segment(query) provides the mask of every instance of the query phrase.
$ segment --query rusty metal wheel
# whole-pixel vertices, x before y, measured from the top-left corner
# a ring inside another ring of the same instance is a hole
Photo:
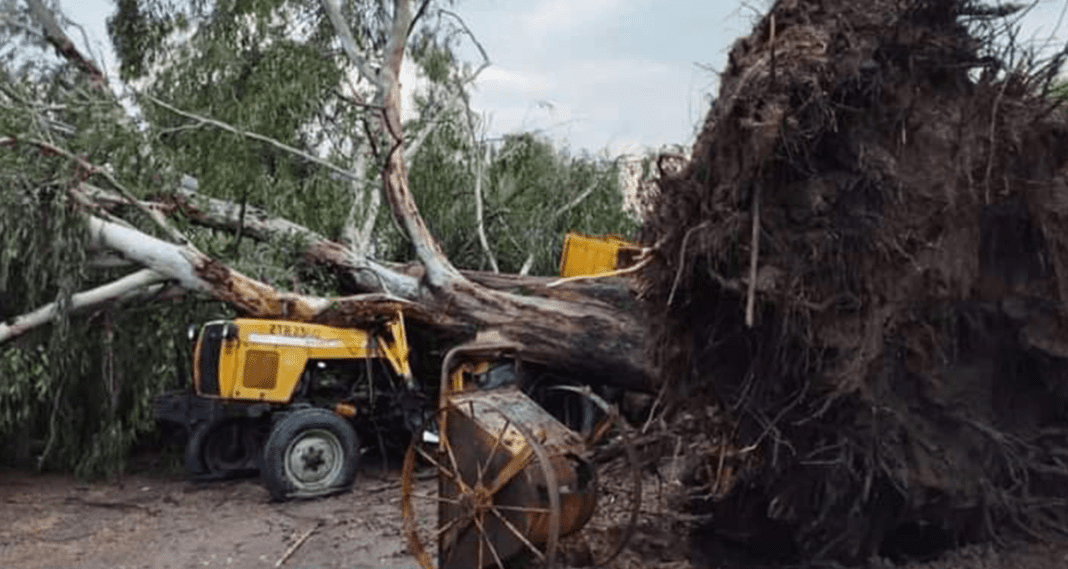
[[[590,452],[589,460],[597,470],[597,506],[582,530],[565,539],[561,545],[568,567],[603,567],[620,554],[634,534],[641,505],[642,485],[640,464],[633,442],[634,432],[621,417],[617,408],[592,392],[588,386],[557,385],[547,389],[569,394],[598,408],[603,414],[600,420],[592,423],[592,428],[581,433]],[[606,452],[616,456],[620,449],[626,458],[626,464],[609,460],[608,465],[625,471],[608,477],[601,462]],[[612,435],[611,444],[600,444]]]
[[[463,419],[458,409],[447,407],[439,411],[434,418],[439,426],[437,445],[429,446],[424,441],[425,428],[416,433],[406,453],[402,473],[402,513],[404,530],[410,552],[424,569],[492,568],[503,569],[510,558],[525,557],[547,569],[554,565],[560,526],[560,499],[556,476],[548,453],[535,434],[497,408],[481,406],[479,412],[497,415],[499,426],[488,449],[471,440],[454,440],[456,429],[450,429],[450,419],[458,423]],[[437,489],[417,488],[416,471],[420,463],[429,466],[437,475]]]

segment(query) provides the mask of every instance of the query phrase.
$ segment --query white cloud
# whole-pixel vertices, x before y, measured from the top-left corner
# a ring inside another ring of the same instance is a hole
[[[667,144],[685,144],[692,129],[694,115],[704,116],[703,90],[694,90],[693,65],[683,62],[631,59],[575,59],[562,61],[550,68],[509,70],[493,81],[481,85],[473,100],[475,108],[492,109],[492,134],[535,129],[572,148],[598,152],[605,148],[611,153],[636,152],[645,147],[657,148]],[[685,110],[700,107],[693,115]]]
[[[545,35],[550,31],[563,32],[599,20],[609,17],[612,13],[617,12],[628,0],[543,0],[535,5],[532,9],[523,14],[521,21],[527,32],[537,37]]]
[[[536,73],[509,70],[496,66],[489,66],[479,76],[477,83],[479,89],[500,92],[504,91],[519,95],[536,97],[543,95],[551,86],[543,75]]]

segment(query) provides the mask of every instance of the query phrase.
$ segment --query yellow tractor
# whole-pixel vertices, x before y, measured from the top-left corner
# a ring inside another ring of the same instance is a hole
[[[630,474],[600,481],[592,453],[612,430],[617,436],[626,430],[615,409],[575,378],[553,375],[551,362],[529,360],[522,347],[480,338],[453,348],[445,358],[439,382],[423,385],[414,382],[404,318],[400,313],[359,328],[341,328],[282,320],[242,319],[215,321],[190,330],[193,370],[188,390],[163,394],[154,401],[154,416],[161,422],[175,424],[186,434],[185,471],[190,480],[211,480],[258,472],[273,500],[323,496],[352,489],[363,440],[397,434],[413,436],[405,461],[402,505],[409,544],[422,567],[499,567],[507,557],[525,556],[544,561],[554,559],[558,543],[581,530],[603,534],[593,541],[606,546],[592,556],[602,562],[618,553],[634,528],[641,492],[634,449],[624,440]],[[611,274],[633,263],[640,249],[618,238],[569,235],[560,263],[563,276]],[[439,469],[439,494],[423,504],[413,486],[417,462]],[[624,508],[629,521],[623,531],[611,530],[593,514],[599,497]],[[435,518],[437,527],[424,525]]]
[[[398,315],[362,328],[351,329],[275,320],[243,319],[210,322],[189,332],[194,344],[191,390],[163,394],[154,401],[154,415],[158,421],[177,424],[188,433],[185,455],[186,476],[193,480],[211,480],[258,471],[274,500],[335,494],[353,487],[361,436],[374,435],[374,430],[400,426],[397,432],[421,421],[424,404],[415,394],[403,316]]]

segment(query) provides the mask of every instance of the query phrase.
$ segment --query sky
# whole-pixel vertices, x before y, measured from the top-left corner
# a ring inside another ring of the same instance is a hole
[[[690,144],[707,109],[733,40],[749,33],[759,11],[771,6],[771,0],[458,0],[454,9],[465,21],[489,55],[492,65],[480,75],[471,105],[489,121],[491,137],[518,131],[538,131],[570,149],[612,156]],[[107,43],[105,19],[113,10],[113,0],[58,0],[67,16],[85,26],[95,53],[102,54],[108,68],[116,68]],[[1063,21],[1067,0],[1039,0],[1021,23],[1021,39],[1041,42],[1068,40],[1068,23]],[[465,52],[471,61],[478,61],[477,52],[470,45]]]

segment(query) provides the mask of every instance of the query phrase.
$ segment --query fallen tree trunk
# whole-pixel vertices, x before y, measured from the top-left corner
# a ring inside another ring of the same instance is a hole
[[[95,246],[116,252],[124,259],[147,270],[74,297],[71,307],[76,310],[114,300],[163,279],[228,303],[245,316],[299,320],[342,326],[359,326],[378,316],[401,310],[411,321],[427,326],[453,343],[474,336],[477,331],[491,330],[523,346],[523,356],[593,383],[605,383],[632,390],[652,390],[643,358],[643,328],[634,308],[634,297],[628,281],[567,281],[554,278],[460,271],[460,278],[438,287],[429,286],[422,264],[401,265],[380,263],[353,254],[351,250],[304,227],[246,205],[243,217],[236,204],[202,196],[186,187],[168,195],[164,201],[130,204],[128,199],[99,188],[83,184],[72,189],[84,203],[120,213],[123,205],[158,214],[180,212],[193,222],[220,230],[239,232],[259,240],[299,239],[309,260],[350,276],[362,294],[336,298],[324,298],[283,292],[228,268],[188,245],[179,245],[155,238],[128,226],[91,216],[87,217]],[[53,304],[21,317],[0,330],[2,342],[50,320],[56,309]]]
[[[166,280],[164,276],[150,269],[142,269],[118,280],[87,291],[72,295],[69,304],[69,309],[75,311],[97,306],[107,302],[119,301],[126,297],[140,293],[154,287],[158,288],[160,283]],[[0,322],[0,344],[20,335],[34,328],[49,323],[58,313],[60,304],[53,302],[34,311],[20,316],[9,322]]]
[[[454,328],[461,321],[471,330],[491,328],[524,345],[527,357],[575,371],[585,377],[631,389],[652,390],[644,375],[642,327],[633,308],[635,300],[628,281],[617,279],[608,282],[586,281],[559,282],[558,278],[521,276],[473,271],[459,271],[464,279],[447,290],[422,286],[425,276],[422,265],[386,265],[353,255],[349,249],[301,226],[270,215],[257,208],[246,206],[243,218],[236,204],[200,196],[189,190],[183,190],[169,197],[191,221],[211,227],[236,232],[240,228],[248,236],[264,240],[297,237],[303,241],[307,257],[314,262],[349,274],[361,289],[387,293],[418,304],[425,311],[408,315],[426,324]],[[311,316],[315,321],[345,323],[345,318],[336,312]]]
[[[641,326],[633,312],[595,299],[565,300],[519,295],[491,290],[465,280],[452,284],[448,290],[434,289],[421,283],[413,297],[407,298],[385,293],[371,293],[339,298],[325,298],[282,292],[230,269],[187,246],[174,245],[117,224],[89,217],[91,234],[103,245],[156,272],[153,279],[170,278],[190,290],[199,290],[230,304],[245,315],[269,318],[283,318],[342,326],[360,325],[378,316],[401,310],[409,319],[429,326],[454,339],[473,336],[477,331],[491,330],[521,345],[523,357],[585,378],[591,382],[603,382],[629,389],[649,390],[641,349],[642,343]]]

